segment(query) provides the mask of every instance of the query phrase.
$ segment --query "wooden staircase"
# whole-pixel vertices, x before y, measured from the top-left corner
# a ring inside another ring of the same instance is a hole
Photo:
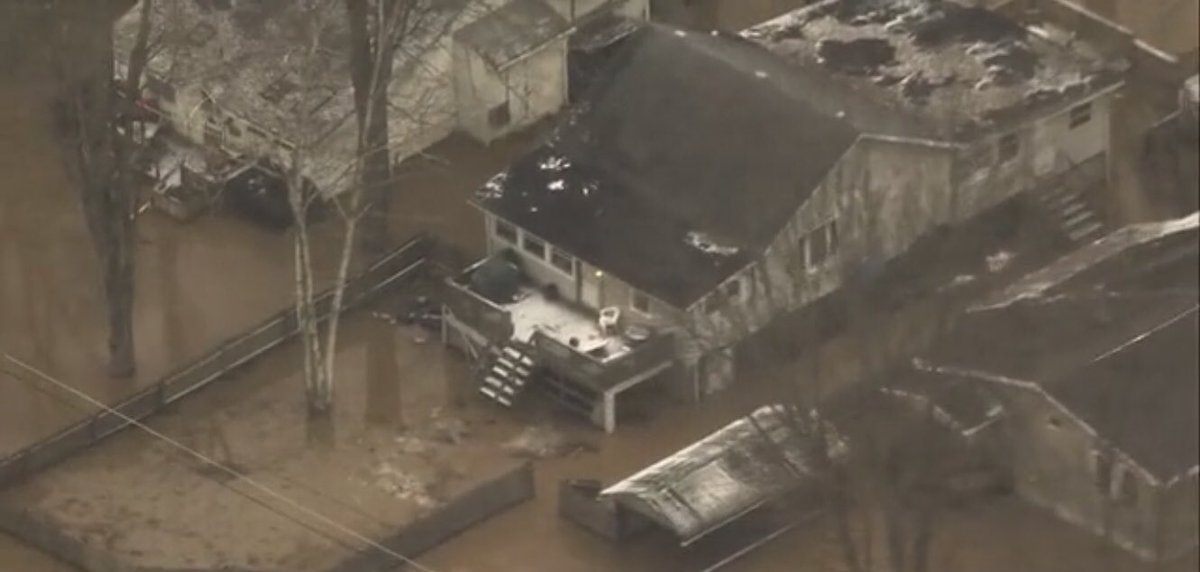
[[[526,349],[514,342],[510,342],[502,346],[492,346],[487,349],[487,366],[481,369],[479,390],[483,395],[505,407],[512,407],[516,401],[525,391],[530,384],[536,370],[535,361]]]
[[[1074,244],[1089,243],[1105,235],[1109,230],[1103,218],[1094,208],[1090,199],[1098,189],[1102,189],[1105,178],[1106,163],[1102,160],[1088,160],[1081,164],[1071,164],[1040,192],[1036,193],[1035,203]]]

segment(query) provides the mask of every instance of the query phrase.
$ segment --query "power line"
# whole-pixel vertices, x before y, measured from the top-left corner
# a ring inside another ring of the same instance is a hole
[[[422,572],[437,572],[437,571],[399,553],[376,541],[330,518],[203,454],[114,409],[85,393],[57,379],[8,353],[2,355],[10,362],[82,400],[91,404],[115,416],[175,448],[184,452],[230,476],[235,481],[241,481],[262,493],[332,528],[345,535],[380,551],[400,562],[409,565]],[[301,521],[262,501],[230,487],[225,483],[221,483],[231,490],[269,510],[340,544],[347,545],[343,541],[333,538],[327,533],[307,523]]]

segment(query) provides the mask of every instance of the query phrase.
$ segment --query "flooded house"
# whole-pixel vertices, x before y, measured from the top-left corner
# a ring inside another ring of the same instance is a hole
[[[1126,227],[1033,273],[976,306],[947,337],[914,362],[909,373],[898,372],[885,390],[908,405],[930,407],[936,418],[987,457],[1022,498],[1149,561],[1167,561],[1197,549],[1197,493],[1200,384],[1195,353],[1197,342],[1197,215],[1184,219]]]
[[[1085,194],[1106,181],[1110,98],[1121,83],[1119,74],[1081,45],[1066,45],[987,11],[935,0],[866,2],[831,0],[804,8],[736,34],[682,30],[648,23],[625,39],[608,67],[548,141],[487,183],[474,201],[484,214],[490,260],[505,258],[520,283],[545,291],[593,324],[607,322],[672,338],[672,373],[661,377],[679,394],[698,398],[729,386],[735,377],[736,347],[777,317],[813,304],[865,270],[901,255],[921,237],[940,227],[959,225],[1018,196],[1037,196],[1064,235],[1082,242],[1098,236],[1103,227]],[[451,304],[449,324],[479,339],[488,338],[478,314],[506,324],[510,318],[468,287],[462,299],[491,312]],[[566,345],[565,355],[585,355],[588,348]],[[568,386],[575,374],[568,368],[555,373]]]
[[[182,137],[229,154],[263,157],[282,165],[289,165],[297,145],[305,150],[303,173],[327,196],[347,186],[347,171],[356,154],[357,138],[349,64],[349,34],[344,6],[332,2],[310,10],[295,2],[196,1],[155,2],[151,30],[153,47],[144,82],[147,98]],[[419,4],[406,20],[387,93],[395,111],[389,117],[393,159],[399,162],[458,130],[486,143],[514,132],[558,111],[567,98],[566,43],[572,25],[568,19],[590,16],[593,11],[619,10],[628,17],[646,16],[645,2],[588,3],[563,0],[464,1]],[[122,75],[139,28],[140,8],[132,8],[116,25],[117,76]],[[303,30],[318,29],[316,45],[310,45]]]

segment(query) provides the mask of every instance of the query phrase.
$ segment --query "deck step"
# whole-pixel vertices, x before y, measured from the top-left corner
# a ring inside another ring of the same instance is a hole
[[[1068,232],[1090,221],[1095,223],[1095,215],[1089,211],[1085,210],[1064,218],[1064,227]]]
[[[1081,200],[1076,200],[1067,203],[1059,210],[1064,217],[1069,216],[1086,209],[1087,205]]]
[[[512,402],[504,396],[487,387],[480,387],[480,392],[495,401],[506,407],[512,407]]]
[[[1073,241],[1080,242],[1098,237],[1103,229],[1103,225],[1100,222],[1094,221],[1087,224],[1068,231],[1068,235]]]

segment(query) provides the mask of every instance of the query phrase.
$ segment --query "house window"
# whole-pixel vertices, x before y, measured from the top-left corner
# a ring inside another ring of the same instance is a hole
[[[516,227],[500,219],[495,219],[494,224],[494,231],[495,235],[503,240],[512,244],[517,244],[518,240],[518,233]]]
[[[636,290],[631,292],[631,305],[633,309],[641,313],[646,314],[650,314],[650,302],[649,297],[644,294]]]
[[[507,126],[511,121],[511,113],[509,103],[507,100],[489,110],[488,115],[488,121],[490,126],[494,128],[499,128]]]
[[[833,256],[837,252],[839,239],[837,221],[834,219],[816,228],[801,240],[801,252],[805,268],[811,271],[815,271],[825,265]]]
[[[550,262],[555,267],[571,276],[574,276],[574,258],[557,248],[551,248],[550,253]]]
[[[1092,110],[1092,105],[1090,101],[1073,107],[1069,110],[1069,128],[1073,129],[1087,123],[1091,120]]]
[[[522,237],[522,245],[525,251],[540,259],[544,260],[546,256],[546,244],[541,240],[526,234]]]
[[[1108,456],[1102,451],[1096,451],[1092,452],[1092,464],[1094,480],[1096,488],[1106,494],[1109,492],[1112,482],[1112,463]]]
[[[1116,474],[1116,480],[1112,499],[1121,504],[1128,505],[1132,505],[1137,503],[1137,481],[1133,471],[1127,467],[1121,466]]]
[[[1019,143],[1016,134],[1006,134],[999,139],[998,147],[999,163],[1006,163],[1016,158],[1019,150]]]

